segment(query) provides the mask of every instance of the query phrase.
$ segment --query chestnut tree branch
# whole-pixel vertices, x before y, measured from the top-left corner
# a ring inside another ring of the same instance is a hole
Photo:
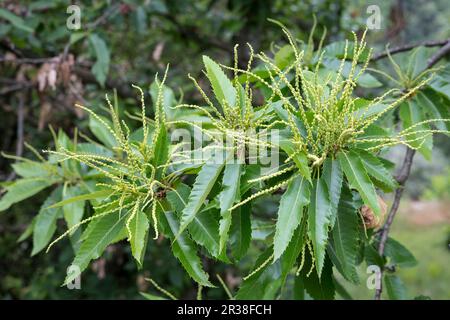
[[[407,148],[404,159],[401,167],[395,180],[398,182],[398,187],[395,191],[394,200],[385,223],[381,230],[380,239],[378,246],[378,255],[383,256],[390,229],[400,204],[403,194],[405,184],[409,178],[413,161],[416,151],[408,147]],[[427,69],[433,67],[437,62],[450,53],[450,40],[448,40],[444,43],[442,43],[443,47],[434,54],[427,62]],[[375,300],[381,300],[382,288],[383,269],[381,269],[379,276],[379,286],[376,290],[375,295]]]

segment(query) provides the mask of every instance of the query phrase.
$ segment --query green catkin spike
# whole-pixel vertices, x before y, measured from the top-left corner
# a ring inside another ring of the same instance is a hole
[[[130,242],[132,238],[132,232],[130,226],[131,221],[136,215],[139,209],[140,202],[140,198],[138,198],[138,199],[133,207],[131,215],[127,218],[126,224],[126,228],[128,232],[128,241]]]
[[[196,88],[200,93],[202,97],[214,113],[217,117],[223,121],[225,121],[225,120],[221,114],[217,110],[214,106],[213,104],[206,94],[197,82],[195,78],[194,78],[189,74],[188,73],[188,77],[194,84],[194,85]],[[208,114],[210,113],[205,110],[207,112],[204,112]],[[211,116],[210,118],[213,119],[215,119]]]
[[[197,300],[202,300],[202,292],[203,286],[199,284],[198,286],[197,295]]]
[[[120,139],[111,127],[101,118],[94,112],[91,110],[90,109],[78,104],[75,104],[75,106],[87,112],[91,115],[105,127],[111,134],[115,139],[118,143],[120,140]]]
[[[308,278],[314,269],[315,265],[315,259],[314,254],[310,241],[308,240],[307,242],[307,246],[311,257],[312,259],[311,263],[311,267],[306,276]]]
[[[118,211],[118,208],[114,208],[113,210],[107,211],[100,214],[95,215],[83,220],[72,227],[70,228],[60,236],[48,245],[47,250],[46,248],[46,253],[48,253],[51,248],[52,247],[58,242],[68,235],[70,234],[82,225],[95,219],[97,219],[105,216],[114,212]],[[124,207],[129,207],[129,205],[125,205]]]
[[[303,268],[305,260],[306,247],[307,246],[303,245],[301,256],[301,261],[299,266],[296,272],[296,276],[299,276],[300,273]]]
[[[257,178],[249,180],[248,179],[248,183],[252,183],[259,182],[263,181],[268,180],[281,175],[295,169],[297,167],[295,166],[290,166],[282,170],[276,172],[269,175],[264,176]]]
[[[238,71],[237,73],[238,65],[238,50],[239,44],[235,44],[234,49],[233,47],[234,57],[234,68],[235,70],[233,72],[234,76],[233,80],[234,82],[234,86],[237,87],[239,82],[238,77]]]
[[[145,280],[149,281],[156,289],[168,297],[172,300],[178,300],[174,295],[169,292],[158,285],[154,280],[150,278],[146,278]]]
[[[154,240],[158,239],[159,236],[158,227],[157,223],[158,225],[156,214],[156,206],[158,202],[157,200],[154,200],[152,205],[151,214],[152,219],[153,223],[153,226],[155,234]]]
[[[296,176],[292,176],[292,177],[282,182],[281,182],[274,186],[264,190],[258,192],[254,194],[242,201],[236,204],[228,210],[230,210],[231,211],[260,196],[271,193],[276,190],[290,183],[295,177]]]
[[[234,299],[229,289],[226,285],[222,278],[221,278],[219,274],[216,274],[216,276],[218,280],[223,288],[229,299],[232,300]]]
[[[45,162],[46,162],[46,161],[40,153],[32,146],[26,142],[24,142],[25,147],[31,151],[40,161]]]
[[[140,92],[141,100],[141,118],[143,129],[143,136],[142,145],[143,147],[147,145],[148,131],[147,123],[147,119],[145,114],[146,112],[146,108],[144,98],[144,93],[142,89],[140,87],[133,84],[132,87],[136,89]]]
[[[242,279],[245,281],[257,273],[262,269],[273,259],[274,255],[273,253],[268,259],[267,259],[258,267],[248,275]]]

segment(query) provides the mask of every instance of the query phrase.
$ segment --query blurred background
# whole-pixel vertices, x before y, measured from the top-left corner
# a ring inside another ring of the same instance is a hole
[[[167,84],[189,103],[202,100],[187,79],[188,72],[200,80],[200,85],[204,85],[201,55],[205,54],[224,63],[230,63],[234,44],[250,43],[256,51],[268,52],[285,41],[279,28],[266,20],[271,17],[285,24],[298,39],[307,40],[316,15],[318,27],[314,40],[319,41],[324,26],[328,30],[325,43],[342,40],[349,36],[351,30],[360,31],[365,29],[370,1],[350,0],[331,1],[321,0],[281,0],[269,1],[247,0],[217,0],[71,1],[57,0],[19,1],[1,0],[0,8],[0,150],[11,155],[34,157],[23,145],[26,141],[39,150],[53,147],[53,141],[48,127],[61,128],[71,136],[76,125],[83,131],[87,128],[88,117],[73,105],[79,103],[95,109],[102,105],[104,94],[116,90],[123,107],[131,111],[138,106],[138,97],[131,87],[132,83],[148,88],[157,73],[161,74],[170,62]],[[115,244],[82,275],[82,290],[70,290],[60,286],[74,254],[68,242],[62,242],[49,253],[31,256],[31,240],[17,242],[47,195],[42,193],[0,214],[0,299],[142,298],[139,292],[154,292],[144,277],[158,279],[160,285],[179,297],[195,298],[196,288],[170,253],[168,241],[149,246],[143,269],[138,270],[126,245]],[[402,204],[391,235],[410,249],[418,261],[418,266],[399,271],[411,298],[422,295],[437,299],[450,299],[450,152],[449,138],[436,137],[432,162],[417,156],[407,188],[407,196]],[[446,0],[377,0],[382,16],[381,29],[368,32],[368,44],[380,53],[388,43],[392,46],[432,40],[444,40],[450,37],[450,2]],[[220,273],[231,289],[238,287],[240,274],[236,269],[219,265],[210,266],[205,261],[207,270],[212,274]],[[0,157],[0,182],[14,180],[10,160]],[[67,20],[73,12],[67,9],[72,4],[78,5],[81,15],[80,28],[75,31]],[[354,298],[372,298],[374,292],[363,286],[347,288]],[[276,205],[270,197],[253,210],[276,211]],[[205,291],[205,298],[226,298],[224,291],[218,289]],[[391,152],[390,159],[399,163],[403,156],[403,147]],[[251,255],[242,261],[241,271],[249,269],[255,259]],[[245,65],[249,54],[242,48],[238,64]],[[366,279],[365,269],[361,268],[362,280]],[[257,243],[252,252],[257,253]]]

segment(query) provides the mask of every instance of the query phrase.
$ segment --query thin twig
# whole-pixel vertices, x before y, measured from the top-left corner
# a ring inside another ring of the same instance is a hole
[[[407,148],[403,163],[396,178],[399,185],[395,191],[394,200],[385,223],[380,234],[380,240],[378,246],[378,252],[380,256],[383,256],[390,229],[398,210],[403,193],[405,184],[409,178],[413,161],[416,151],[412,149]],[[450,42],[448,39],[447,42],[443,43],[444,46],[429,59],[427,63],[427,70],[433,66],[441,59],[450,53]],[[381,269],[379,276],[379,286],[376,290],[375,295],[375,300],[380,300],[382,292],[382,285],[383,269]]]
[[[423,46],[428,47],[433,47],[446,45],[450,40],[450,39],[447,39],[443,40],[428,41],[417,43],[404,45],[392,48],[374,55],[370,60],[374,61],[387,57],[388,53],[388,52],[392,55],[394,54],[408,51],[417,47]]]

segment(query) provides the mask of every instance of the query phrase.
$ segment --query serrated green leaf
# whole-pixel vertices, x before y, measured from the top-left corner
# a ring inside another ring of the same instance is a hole
[[[352,188],[355,188],[359,193],[365,204],[371,208],[374,212],[379,218],[381,210],[379,206],[377,195],[375,189],[366,172],[363,164],[358,155],[354,152],[350,151],[349,153],[343,152],[338,153],[338,158],[342,168]]]
[[[353,204],[351,191],[345,188],[339,201],[338,212],[336,222],[332,232],[332,241],[330,244],[333,251],[339,263],[340,268],[338,269],[346,279],[354,283],[358,283],[359,281],[356,269],[356,259],[359,249],[358,245],[359,237],[359,217],[357,212],[357,208]]]
[[[212,157],[211,162],[208,162],[202,166],[202,168],[197,176],[191,192],[189,196],[188,202],[182,213],[181,217],[180,228],[180,233],[191,223],[195,216],[203,205],[221,172],[225,164],[224,161],[217,161],[217,158]]]
[[[47,246],[56,230],[56,222],[58,218],[62,216],[62,211],[59,209],[48,209],[47,207],[61,199],[62,191],[62,186],[53,191],[43,204],[38,214],[34,219],[33,236],[33,249],[31,255],[35,255]]]
[[[403,129],[405,129],[420,122],[427,120],[427,118],[424,114],[424,112],[415,97],[402,103],[399,108],[399,116],[402,121],[402,125]],[[423,139],[424,133],[414,133],[418,131],[429,130],[430,126],[427,124],[423,124],[417,126],[412,129],[411,134],[406,137],[409,140],[418,139],[418,140],[410,142],[410,145],[416,148],[420,148],[418,150],[427,160],[431,160],[432,152],[432,136],[429,136]],[[422,144],[423,140],[425,142]]]
[[[74,201],[65,204],[62,209],[63,209],[64,217],[69,229],[80,222],[83,216],[84,212],[85,201]],[[63,197],[64,200],[71,200],[75,197],[78,197],[82,195],[82,189],[77,185],[73,186],[66,187]],[[50,207],[55,208],[57,203]]]
[[[204,246],[213,257],[217,257],[219,254],[219,225],[214,210],[205,210],[205,209],[197,214],[188,227],[188,230],[193,240],[200,245]],[[177,186],[176,191],[171,191],[167,193],[167,198],[172,207],[177,213],[181,213],[185,207],[191,190],[189,186],[181,183]]]
[[[417,261],[412,253],[405,247],[400,243],[392,238],[389,237],[386,243],[384,252],[385,256],[390,257],[390,263],[394,263],[401,267],[413,267],[417,265]]]
[[[422,90],[417,93],[417,101],[427,113],[430,119],[449,119],[450,117],[449,102],[450,101],[438,94],[432,90]],[[433,122],[433,124],[437,129],[442,130],[450,130],[450,121],[440,121],[438,122]]]
[[[234,107],[236,103],[236,90],[233,86],[231,82],[224,73],[221,67],[215,62],[207,56],[203,56],[203,60],[206,70],[207,76],[211,83],[216,98],[222,106],[225,100],[231,107]]]
[[[324,163],[323,168],[323,176],[326,182],[329,191],[331,204],[331,228],[333,228],[336,219],[337,211],[338,204],[340,199],[343,180],[343,173],[339,162],[333,159],[328,158]]]
[[[195,245],[185,232],[179,233],[179,224],[173,212],[167,212],[162,214],[161,215],[161,219],[168,225],[167,231],[169,232],[168,237],[173,240],[178,233],[176,239],[172,244],[172,250],[174,255],[181,263],[192,279],[203,286],[214,287],[208,280],[208,274],[204,271],[200,260],[197,255]]]
[[[214,257],[216,257],[220,254],[219,247],[219,223],[213,211],[209,210],[197,214],[191,224],[189,225],[188,230],[193,240],[207,249],[210,254]]]
[[[121,232],[125,226],[126,220],[129,213],[124,213],[112,212],[102,217],[92,220],[81,236],[82,242],[71,265],[78,267],[81,273],[88,265],[91,260],[99,258],[102,254],[107,246],[113,242]],[[64,283],[64,285],[74,280],[79,274],[74,273],[67,276]]]
[[[302,250],[305,246],[306,238],[307,227],[307,223],[306,219],[302,217],[302,221],[296,230],[295,230],[291,241],[286,249],[280,259],[281,263],[282,275],[282,284],[284,284],[289,273],[294,266]]]
[[[89,121],[89,128],[90,130],[98,140],[106,146],[106,147],[111,148],[115,147],[117,144],[116,140],[112,134],[105,125],[96,118],[92,116],[90,116]],[[107,124],[111,127],[112,127],[112,125],[110,121],[106,118],[101,116],[98,117],[101,119]]]
[[[141,210],[137,210],[135,215],[129,223],[130,231],[131,229],[131,234],[128,235],[133,256],[136,260],[140,267],[142,267],[147,241],[149,228],[149,223],[147,215]]]
[[[20,179],[16,181],[10,185],[6,186],[7,193],[0,199],[0,212],[6,210],[12,205],[32,196],[56,182],[52,179],[30,178],[28,179]]]
[[[226,243],[227,243],[229,230],[231,226],[232,220],[232,212],[229,210],[236,201],[239,201],[240,197],[240,180],[242,173],[243,165],[238,163],[230,163],[225,165],[225,168],[222,180],[222,184],[223,190],[219,195],[220,211],[221,217],[219,229],[220,244],[219,245],[219,251],[223,257],[225,257]]]
[[[380,182],[383,187],[383,191],[389,192],[393,190],[397,187],[397,184],[390,172],[386,169],[381,161],[377,157],[366,151],[361,149],[355,149],[354,151],[359,155],[361,159],[365,169],[369,176],[373,177],[375,179]]]
[[[222,215],[229,210],[236,201],[239,201],[240,197],[239,189],[240,183],[240,178],[242,173],[243,165],[238,163],[226,163],[223,176],[222,183],[223,191],[219,194],[220,210]]]
[[[238,300],[261,300],[274,299],[281,285],[281,265],[279,260],[272,264],[267,264],[249,278],[243,281],[235,297]],[[269,248],[259,256],[254,266],[253,270],[259,267],[268,259],[269,259],[272,253],[272,248]]]
[[[315,300],[333,300],[335,297],[335,288],[333,279],[332,268],[332,263],[328,258],[324,259],[324,265],[321,277],[319,278],[318,274],[314,272],[307,276],[312,264],[312,258],[310,254],[306,250],[306,253],[303,267],[300,272],[299,277],[302,282],[305,289],[308,294]]]
[[[310,169],[308,165],[308,161],[307,156],[305,152],[296,152],[294,145],[291,140],[285,139],[281,139],[279,143],[280,148],[288,154],[288,156],[293,156],[292,159],[296,165],[298,169],[299,172],[309,181],[311,181],[311,174]]]
[[[276,229],[274,239],[274,260],[279,259],[288,246],[295,231],[298,227],[301,221],[303,214],[303,208],[310,202],[310,189],[308,181],[304,177],[298,176],[288,184],[287,189],[281,197],[276,225]]]
[[[311,192],[310,203],[308,209],[308,234],[310,239],[311,239],[314,250],[315,260],[317,273],[320,278],[324,264],[326,247],[327,245],[329,228],[331,224],[331,217],[332,211],[330,198],[327,185],[323,176],[322,178],[313,180],[313,186]]]
[[[167,130],[164,124],[165,123],[161,123],[159,127],[159,131],[158,131],[153,134],[157,134],[156,140],[154,140],[153,151],[153,164],[156,169],[155,179],[159,180],[162,178],[163,172],[165,168],[163,167],[157,167],[160,166],[165,165],[169,157],[169,144],[167,134]]]
[[[388,295],[391,300],[407,300],[406,289],[401,279],[398,276],[389,274],[385,274],[384,277],[384,281],[386,289]]]
[[[250,218],[251,214],[251,203],[249,202],[237,208],[237,209],[232,212],[232,219],[230,231],[230,242],[231,254],[235,261],[239,261],[246,253],[250,245],[251,237],[252,233],[251,220]],[[242,197],[245,198],[251,195],[251,193],[247,193]]]
[[[12,164],[12,166],[15,172],[20,176],[24,178],[28,178],[43,177],[47,176],[50,174],[49,169],[49,165],[41,162],[31,161],[21,161],[23,162],[19,162]]]
[[[105,190],[101,190],[92,192],[91,193],[83,194],[69,198],[69,197],[61,201],[51,205],[49,208],[55,208],[65,206],[73,203],[82,201],[98,199],[102,199],[107,197],[112,194],[113,191],[106,189]]]

